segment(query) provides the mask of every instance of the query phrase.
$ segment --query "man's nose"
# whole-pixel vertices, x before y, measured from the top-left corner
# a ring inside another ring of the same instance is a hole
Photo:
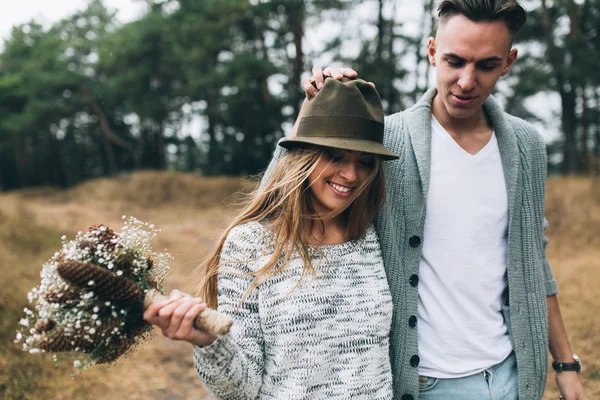
[[[470,91],[475,88],[476,84],[476,72],[474,67],[470,66],[466,66],[461,72],[459,79],[458,84],[462,90],[466,92]]]

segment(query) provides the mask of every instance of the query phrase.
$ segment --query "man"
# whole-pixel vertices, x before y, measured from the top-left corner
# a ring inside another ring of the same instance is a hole
[[[376,220],[394,304],[391,344],[391,357],[394,376],[394,399],[540,399],[544,393],[547,371],[547,345],[555,362],[557,384],[564,399],[587,399],[577,371],[581,365],[574,358],[567,338],[556,298],[557,288],[545,255],[545,220],[543,215],[546,172],[546,156],[544,142],[531,125],[503,112],[490,94],[499,78],[507,74],[517,58],[517,50],[511,48],[514,37],[527,18],[524,10],[515,0],[444,0],[438,7],[439,23],[436,37],[428,40],[429,61],[436,69],[436,89],[429,90],[414,107],[386,118],[385,145],[401,157],[386,166],[388,201]],[[322,86],[324,77],[357,77],[352,69],[313,68],[313,78],[302,81],[309,102]]]

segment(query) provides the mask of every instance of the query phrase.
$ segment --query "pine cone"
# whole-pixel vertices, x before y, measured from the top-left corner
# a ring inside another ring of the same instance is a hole
[[[133,276],[133,272],[134,266],[133,262],[135,259],[135,255],[131,253],[125,253],[117,259],[115,266],[117,270],[121,270],[125,276]]]
[[[95,241],[87,239],[82,239],[77,243],[77,247],[83,250],[83,249],[87,249],[88,250],[90,254],[94,254],[96,252],[97,248],[97,244]],[[59,259],[58,261],[60,262],[64,260],[64,256],[63,259]]]
[[[50,319],[42,319],[37,321],[34,327],[34,329],[38,332],[42,333],[43,332],[47,332],[51,330],[56,326],[56,322],[54,320]]]
[[[92,290],[95,294],[104,299],[122,303],[133,304],[141,302],[143,298],[142,292],[138,285],[131,279],[124,277],[119,277],[107,270],[91,263],[72,260],[68,260],[59,264],[57,268],[57,272],[64,280],[73,285],[78,287]],[[93,282],[92,286],[89,282]]]
[[[60,292],[49,292],[45,294],[45,297],[48,302],[61,304],[63,306],[67,308],[69,304],[72,306],[76,305],[75,301],[80,299],[80,288],[68,287],[64,291]]]
[[[115,334],[114,328],[119,328],[119,330],[122,330],[122,325],[121,327],[122,320],[117,318],[112,318],[103,320],[101,325],[95,327],[95,333],[93,334],[87,333],[92,339],[93,342],[97,344],[100,341]]]
[[[121,337],[118,342],[111,342],[109,347],[105,353],[96,360],[96,364],[102,364],[111,362],[126,354],[137,342],[137,337],[143,333],[146,329],[146,323],[141,323],[127,329],[128,332],[126,337]]]
[[[110,362],[114,361],[127,352],[134,343],[130,338],[125,338],[118,343],[112,344],[111,342],[111,348],[104,354],[97,359],[95,363],[98,364],[110,363]]]
[[[77,349],[80,351],[89,352],[93,350],[93,344],[81,337],[72,335],[66,335],[63,329],[56,331],[51,331],[43,334],[37,345],[40,349],[51,352],[68,352]]]
[[[102,224],[94,225],[88,229],[88,235],[90,235],[97,238],[98,244],[103,244],[107,249],[110,252],[114,251],[116,245],[115,240],[117,238],[117,234],[110,228]]]

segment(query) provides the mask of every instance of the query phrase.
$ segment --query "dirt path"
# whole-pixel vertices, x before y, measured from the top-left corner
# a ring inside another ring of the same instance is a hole
[[[218,206],[212,206],[203,208],[178,206],[141,208],[125,202],[88,201],[82,202],[62,202],[35,197],[27,200],[25,206],[36,217],[40,224],[62,231],[71,237],[78,230],[84,230],[95,223],[104,223],[116,229],[120,228],[122,215],[132,215],[143,221],[151,222],[163,230],[154,246],[156,251],[168,250],[175,258],[172,264],[172,271],[165,282],[167,287],[191,291],[200,277],[194,270],[213,245],[214,241],[231,219],[235,209]],[[157,340],[148,343],[131,357],[119,361],[115,367],[97,367],[72,380],[67,377],[58,386],[57,399],[116,399],[209,399],[194,371],[191,345],[166,340],[156,331]],[[573,348],[579,353],[586,366],[583,375],[590,398],[600,398],[600,303],[598,296],[600,285],[600,249],[591,246],[571,251],[565,246],[559,246],[561,251],[553,250],[550,245],[549,256],[559,285],[562,310]],[[548,388],[544,399],[556,399],[558,395],[551,372],[548,381]],[[566,240],[557,231],[551,238],[551,243]]]
[[[132,215],[143,221],[153,223],[162,230],[154,245],[155,252],[166,250],[173,255],[172,269],[165,282],[165,288],[192,291],[200,276],[195,269],[232,216],[232,210],[217,207],[201,210],[193,210],[181,208],[156,208],[141,210],[124,204],[88,203],[56,203],[35,199],[27,202],[27,208],[39,222],[63,232],[68,235],[100,222],[118,230],[122,225],[121,215]],[[81,376],[64,383],[64,389],[57,393],[57,398],[134,399],[209,399],[195,373],[191,346],[186,343],[169,341],[161,336],[159,331],[155,331],[156,340],[148,343],[130,357],[119,361],[114,367],[99,366],[87,371]]]

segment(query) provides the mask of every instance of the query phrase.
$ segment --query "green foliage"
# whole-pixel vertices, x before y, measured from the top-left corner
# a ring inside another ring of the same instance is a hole
[[[174,0],[148,1],[146,13],[131,23],[119,24],[102,0],[89,0],[86,9],[77,11],[48,28],[34,21],[14,27],[0,55],[0,190],[36,185],[70,186],[90,177],[107,176],[139,169],[171,169],[213,174],[253,174],[266,167],[276,142],[294,120],[304,95],[299,84],[303,73],[309,70],[314,58],[320,56],[310,49],[306,39],[325,25],[340,26],[342,34],[323,38],[325,52],[358,70],[361,76],[376,83],[388,114],[410,107],[426,88],[429,68],[423,39],[432,33],[435,0],[421,0],[423,10],[417,31],[410,31],[395,17],[401,14],[398,3],[390,0],[378,0],[369,5],[373,13],[357,26],[348,17],[362,2],[354,0]],[[600,164],[600,75],[596,73],[599,57],[600,0],[538,1],[530,7],[528,22],[517,39],[524,49],[506,81],[507,112],[532,121],[540,120],[535,111],[525,108],[527,100],[541,92],[557,92],[561,99],[561,141],[549,148],[560,152],[562,172],[585,172]],[[358,48],[357,56],[348,57],[342,48]]]

